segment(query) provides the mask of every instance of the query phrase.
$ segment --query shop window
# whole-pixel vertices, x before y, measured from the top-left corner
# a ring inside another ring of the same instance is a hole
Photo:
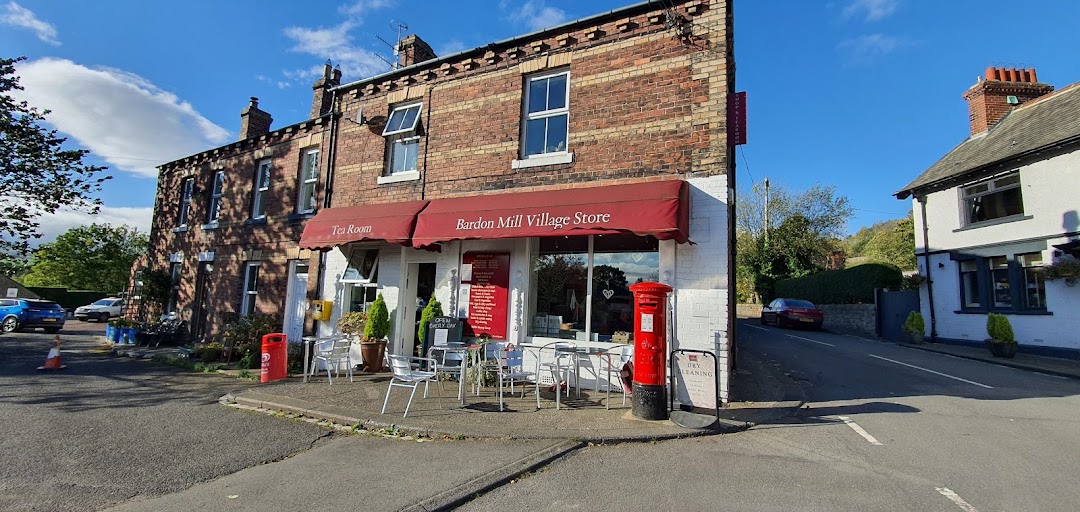
[[[522,153],[524,158],[556,153],[564,153],[568,151],[569,71],[534,76],[527,79],[525,94],[525,110],[522,139],[523,143]]]
[[[1016,258],[1022,272],[1023,292],[1023,307],[1026,309],[1046,309],[1045,279],[1042,272],[1043,261],[1041,252],[1018,254]]]
[[[217,171],[215,174],[210,196],[210,202],[207,221],[208,224],[216,224],[220,215],[222,204],[222,200],[224,180],[224,171]]]
[[[340,280],[343,285],[346,302],[343,306],[343,311],[367,311],[375,300],[377,296],[378,266],[378,249],[357,248],[350,251],[348,259],[349,263]]]
[[[177,227],[183,227],[187,226],[189,217],[194,186],[194,178],[187,178],[182,181]]]
[[[1012,258],[1008,256],[977,257],[959,262],[961,290],[960,289],[962,309],[977,311],[1046,311],[1046,303],[1045,280],[1041,271],[1043,261],[1041,252],[1017,254]]]
[[[302,214],[314,212],[315,208],[315,200],[316,188],[319,172],[318,165],[319,149],[311,149],[304,152],[301,165],[299,194],[297,206],[297,212]]]
[[[961,189],[965,225],[970,225],[1025,213],[1024,212],[1019,172],[1014,172],[1006,176],[968,186]]]
[[[241,315],[246,317],[254,314],[256,307],[256,302],[258,291],[258,277],[260,266],[260,262],[248,262],[245,267],[243,295],[241,307]]]
[[[592,249],[589,248],[590,237],[561,237],[539,238],[537,251],[533,257],[532,278],[531,321],[528,334],[532,336],[582,340],[628,342],[632,341],[633,323],[633,301],[629,286],[638,282],[659,280],[659,244],[655,238],[630,235],[592,236]]]
[[[394,175],[418,171],[419,140],[418,129],[420,116],[422,109],[421,102],[395,107],[389,116],[382,134],[387,140],[387,163],[388,175]]]
[[[271,163],[271,159],[266,159],[259,162],[255,178],[252,215],[252,219],[261,219],[265,218],[266,202],[270,183]]]

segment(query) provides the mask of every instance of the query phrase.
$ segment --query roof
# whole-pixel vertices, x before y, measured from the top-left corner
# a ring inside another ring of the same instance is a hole
[[[916,190],[979,171],[996,164],[1056,145],[1080,140],[1080,82],[1014,109],[984,134],[977,134],[961,143],[895,194],[900,199],[905,199]]]

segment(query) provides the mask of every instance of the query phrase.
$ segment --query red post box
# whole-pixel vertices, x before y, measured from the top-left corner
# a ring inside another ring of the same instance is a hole
[[[287,338],[285,334],[281,333],[270,333],[262,337],[261,376],[261,382],[266,383],[275,380],[283,379],[287,377]]]
[[[655,282],[643,282],[629,286],[634,298],[635,325],[634,338],[635,343],[632,392],[633,400],[632,411],[635,416],[650,420],[668,419],[667,405],[666,358],[667,347],[666,332],[667,296],[673,290],[670,286]]]

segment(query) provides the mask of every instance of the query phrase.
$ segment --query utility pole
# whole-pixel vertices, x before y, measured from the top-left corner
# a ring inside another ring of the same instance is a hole
[[[770,186],[768,177],[764,178],[765,200],[765,207],[764,211],[765,217],[765,232],[764,234],[766,246],[768,245],[769,235],[769,224],[770,218],[769,214],[770,192],[769,188]]]

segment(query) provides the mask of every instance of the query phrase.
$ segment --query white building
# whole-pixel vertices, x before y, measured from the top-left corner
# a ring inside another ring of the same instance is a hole
[[[1080,333],[1071,314],[1080,306],[1080,287],[1073,287],[1062,280],[1045,281],[1040,268],[1058,259],[1074,257],[1080,230],[1080,83],[1055,92],[1052,86],[1038,82],[1034,70],[988,68],[986,76],[964,93],[970,109],[971,135],[895,195],[902,200],[912,196],[919,272],[926,278],[921,290],[921,307],[930,336],[945,342],[982,344],[986,338],[987,312],[1007,314],[1022,351],[1070,357],[1080,356]]]

